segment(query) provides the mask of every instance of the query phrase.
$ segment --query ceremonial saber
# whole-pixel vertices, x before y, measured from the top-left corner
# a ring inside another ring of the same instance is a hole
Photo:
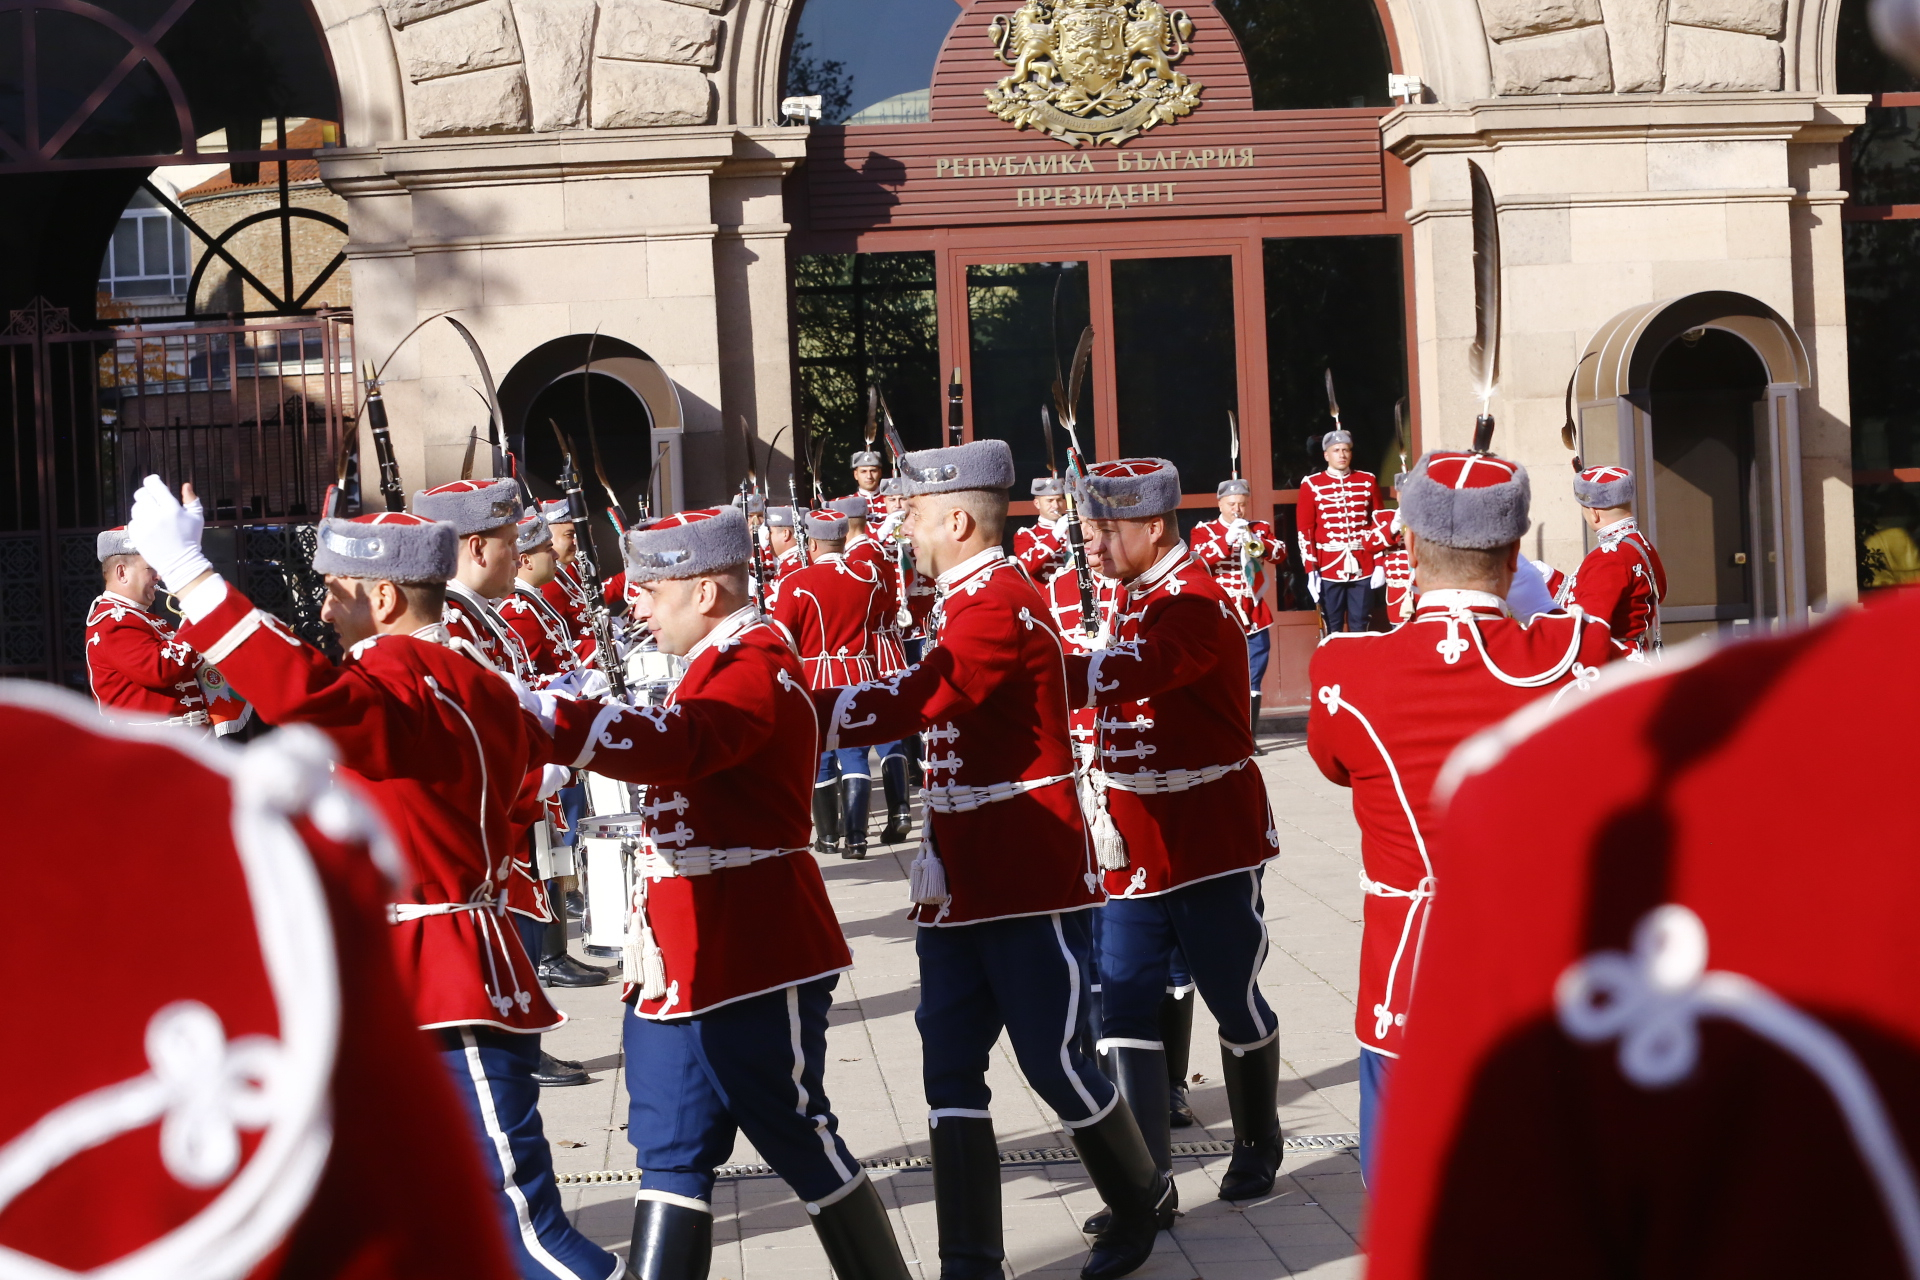
[[[1475,318],[1475,337],[1469,352],[1470,375],[1482,410],[1476,419],[1473,446],[1474,453],[1489,453],[1496,424],[1489,405],[1497,382],[1500,328],[1500,244],[1496,202],[1487,177],[1475,161],[1467,161],[1471,190],[1471,217]]]
[[[764,618],[766,614],[766,597],[764,577],[761,573],[757,539],[751,530],[749,496],[759,496],[754,458],[753,433],[744,416],[740,415],[738,419],[746,459],[747,475],[740,485],[742,514],[749,526],[750,554],[748,564],[753,601],[757,616]]]
[[[616,699],[624,703],[628,697],[628,687],[614,640],[611,616],[606,604],[602,579],[592,554],[590,517],[571,443],[553,420],[548,421],[562,453],[563,466],[559,482],[568,503],[569,515],[576,527],[575,564],[589,599],[584,609],[596,641],[595,660]]]
[[[883,396],[875,383],[870,389],[870,415],[867,429],[869,446],[872,442],[875,423],[874,406],[883,419],[887,447],[893,456],[895,475],[899,477],[905,474],[905,450]],[[896,565],[899,601],[895,617],[896,626],[902,628],[911,627],[912,621],[909,599],[911,581],[907,564],[907,544],[895,530],[893,558]]]
[[[1257,598],[1255,583],[1257,571],[1256,558],[1249,551],[1247,538],[1243,536],[1240,548],[1240,570],[1250,598]],[[1241,479],[1239,466],[1240,454],[1240,434],[1237,422],[1237,412],[1229,409],[1231,479],[1237,481]],[[1329,371],[1329,389],[1331,389],[1331,376]]]

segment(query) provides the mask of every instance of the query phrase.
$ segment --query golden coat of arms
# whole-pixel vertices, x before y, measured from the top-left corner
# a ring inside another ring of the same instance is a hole
[[[985,92],[989,111],[1019,128],[1035,128],[1076,146],[1105,142],[1117,145],[1156,125],[1190,114],[1198,106],[1201,87],[1173,67],[1189,50],[1194,25],[1184,10],[1169,10],[1155,0],[1028,0],[1010,16],[996,16],[989,29],[999,58],[1012,72]]]

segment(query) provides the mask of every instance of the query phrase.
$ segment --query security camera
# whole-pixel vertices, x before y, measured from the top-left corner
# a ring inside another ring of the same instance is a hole
[[[823,95],[786,97],[780,104],[781,115],[785,123],[804,125],[821,119],[823,114]]]

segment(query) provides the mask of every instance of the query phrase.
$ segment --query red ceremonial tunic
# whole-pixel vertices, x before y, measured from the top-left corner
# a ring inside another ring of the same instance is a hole
[[[1113,608],[1119,589],[1118,581],[1093,574],[1096,619],[1094,635],[1089,635],[1081,628],[1081,604],[1076,575],[1069,567],[1056,573],[1042,589],[1055,625],[1061,635],[1066,653],[1084,655],[1093,652],[1111,632]],[[1079,706],[1070,713],[1070,733],[1078,758],[1083,761],[1092,759],[1097,709]]]
[[[1247,714],[1248,684],[1245,635],[1224,591],[1183,543],[1114,595],[1111,640],[1089,656],[1068,658],[1069,678],[1078,699],[1098,708],[1092,820],[1097,847],[1102,839],[1102,806],[1124,846],[1126,867],[1105,869],[1106,889],[1115,897],[1149,897],[1195,882],[1260,865],[1277,854],[1278,836],[1269,810],[1264,780],[1253,762],[1254,744]]]
[[[1538,615],[1525,625],[1509,617],[1500,598],[1471,591],[1430,591],[1420,595],[1412,621],[1388,633],[1333,633],[1323,639],[1309,666],[1308,750],[1326,778],[1353,791],[1352,807],[1362,835],[1364,925],[1355,1035],[1364,1049],[1399,1057],[1418,955],[1438,868],[1430,846],[1437,829],[1432,786],[1448,756],[1467,737],[1558,688],[1590,686],[1618,650],[1605,625],[1590,617],[1557,613]],[[1510,826],[1508,836],[1528,845],[1535,832]]]
[[[911,916],[922,924],[946,926],[1093,907],[1104,899],[1075,791],[1064,653],[1060,636],[1049,623],[1047,605],[1027,577],[995,546],[940,577],[927,650],[918,664],[885,680],[814,694],[828,731],[827,748],[880,744],[924,731],[927,820],[951,896],[940,906],[916,905]]]
[[[446,644],[442,625],[409,636],[387,635],[357,644],[338,668],[230,585],[218,607],[182,632],[203,654],[218,655],[222,670],[269,724],[307,723],[327,733],[341,754],[341,767],[363,778],[399,841],[412,881],[403,887],[393,932],[398,967],[422,1028],[483,1024],[518,1032],[548,1031],[565,1020],[548,1002],[503,907],[520,840],[512,812],[527,772],[552,758],[551,743],[506,680]]]
[[[1910,1243],[1920,1212],[1910,1185],[1920,1148],[1920,965],[1912,928],[1920,865],[1914,856],[1910,727],[1920,715],[1920,691],[1912,681],[1873,679],[1909,665],[1920,630],[1920,593],[1909,589],[1876,606],[1785,637],[1727,645],[1654,668],[1616,665],[1593,696],[1552,718],[1530,710],[1470,745],[1446,771],[1457,782],[1438,849],[1444,874],[1419,978],[1421,1013],[1389,1093],[1368,1243],[1374,1280],[1422,1277],[1787,1277],[1807,1266],[1832,1277],[1908,1277],[1920,1268]],[[1819,1174],[1782,1185],[1782,1142],[1790,1134],[1794,1162]],[[1569,785],[1569,761],[1603,761]]]
[[[191,646],[179,640],[168,623],[127,597],[106,590],[90,604],[86,625],[85,648],[90,688],[101,708],[111,708],[139,722],[151,723],[191,718],[195,723],[208,724],[208,703],[195,675],[202,662]]]
[[[580,665],[567,622],[538,589],[522,581],[517,581],[513,590],[497,604],[497,612],[502,622],[515,634],[526,657],[536,686],[543,685],[554,676],[577,669]]]
[[[639,709],[559,699],[554,732],[559,759],[610,777],[647,784],[646,826],[635,896],[636,936],[650,930],[664,961],[663,994],[650,998],[637,985],[644,965],[628,963],[626,996],[643,1018],[685,1018],[734,1001],[844,971],[852,960],[809,847],[813,786],[820,749],[816,716],[798,659],[778,627],[755,621],[749,607],[729,617],[687,655],[689,666],[664,705]]]
[[[1331,582],[1353,581],[1370,577],[1373,565],[1368,539],[1377,502],[1377,477],[1354,469],[1342,478],[1327,470],[1302,479],[1296,513],[1303,569]]]
[[[1558,602],[1576,604],[1587,612],[1608,622],[1618,638],[1642,654],[1659,645],[1659,604],[1668,589],[1664,567],[1656,550],[1630,516],[1598,531],[1599,544],[1562,585]]]
[[[1061,567],[1069,553],[1064,531],[1065,515],[1054,521],[1037,520],[1034,525],[1016,530],[1014,542],[1014,558],[1027,572],[1037,585],[1044,586]]]
[[[1269,627],[1273,621],[1273,614],[1265,598],[1270,579],[1268,570],[1285,562],[1288,551],[1267,522],[1259,521],[1248,522],[1245,537],[1258,542],[1261,552],[1250,587],[1244,571],[1248,564],[1242,547],[1229,543],[1230,527],[1223,519],[1196,524],[1191,535],[1191,546],[1194,555],[1213,576],[1225,592],[1238,617],[1244,634],[1252,635]]]
[[[850,563],[839,553],[821,555],[812,565],[796,570],[783,582],[779,600],[773,612],[774,620],[785,627],[803,661],[809,688],[820,689],[870,680],[875,674],[873,654],[887,599],[870,563]]]
[[[24,1027],[60,1026],[64,1049],[58,1072],[16,1052],[0,1068],[0,1162],[26,1178],[0,1188],[0,1239],[9,1275],[245,1276],[250,1280],[506,1280],[513,1276],[465,1116],[410,1013],[396,977],[383,916],[389,888],[365,842],[385,840],[351,788],[330,787],[324,760],[281,743],[235,752],[105,726],[81,698],[18,681],[0,687],[0,761],[10,782],[5,828],[18,849],[55,847],[71,837],[71,814],[97,802],[96,779],[111,778],[123,812],[169,815],[139,841],[104,841],[84,859],[16,858],[9,882],[22,901],[48,902],[78,893],[91,922],[139,960],[133,980],[103,983],[82,968],[45,965],[13,998]],[[54,913],[21,912],[0,951],[17,975],[62,943],[70,926]],[[37,1159],[15,1143],[38,1124]]]
[[[1397,625],[1411,616],[1413,598],[1411,564],[1405,544],[1404,531],[1397,508],[1374,511],[1369,540],[1375,561],[1374,586],[1384,588],[1387,619],[1390,625]],[[1554,589],[1549,582],[1549,593]]]

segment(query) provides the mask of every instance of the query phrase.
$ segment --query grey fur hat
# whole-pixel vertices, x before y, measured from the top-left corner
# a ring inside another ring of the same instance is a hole
[[[443,583],[455,576],[459,536],[453,524],[408,513],[383,511],[348,519],[327,518],[320,523],[312,565],[316,573],[338,577],[380,580],[404,584]]]
[[[510,478],[461,480],[415,493],[413,505],[415,513],[431,521],[445,521],[452,525],[458,538],[485,532],[518,522],[524,511],[518,484]]]
[[[865,521],[871,512],[868,500],[862,495],[856,494],[831,500],[826,507],[837,512],[851,520],[856,519]]]
[[[1343,444],[1351,446],[1354,442],[1352,434],[1344,429],[1337,429],[1323,434],[1320,441],[1320,447],[1323,451],[1336,445]]]
[[[1217,496],[1222,498],[1230,496],[1250,496],[1250,483],[1244,479],[1231,479],[1221,482],[1217,487]]]
[[[736,507],[722,507],[676,513],[629,532],[622,541],[628,582],[643,582],[687,578],[714,573],[748,562],[753,550],[745,515]]]
[[[789,506],[776,506],[768,508],[765,521],[769,527],[780,528],[793,528],[795,524],[794,509]]]
[[[1518,464],[1492,455],[1435,451],[1424,456],[1403,483],[1400,500],[1401,520],[1422,539],[1451,547],[1486,550],[1517,542],[1529,530],[1530,484],[1526,470]]]
[[[878,483],[877,492],[884,497],[904,496],[902,478],[896,476],[883,478]]]
[[[538,513],[525,515],[517,524],[516,550],[521,554],[529,553],[545,545],[551,545],[553,538],[550,523]]]
[[[544,501],[539,504],[539,516],[550,525],[570,524],[574,521],[569,500],[564,499],[550,501]]]
[[[1046,496],[1064,496],[1066,492],[1065,481],[1062,477],[1048,476],[1035,478],[1031,483],[1030,493],[1035,497]]]
[[[1080,482],[1081,516],[1097,519],[1142,519],[1165,514],[1178,508],[1181,498],[1181,485],[1178,471],[1170,461],[1156,458],[1130,458],[1094,464]]]
[[[1583,507],[1600,510],[1632,506],[1636,492],[1634,476],[1628,468],[1610,465],[1589,467],[1577,474],[1574,483],[1574,491],[1578,502]]]
[[[1015,482],[1015,470],[1010,447],[1004,440],[984,439],[955,446],[907,453],[903,461],[903,484],[895,489],[906,497],[972,490],[1010,490]]]
[[[118,555],[138,554],[127,533],[125,526],[101,531],[96,538],[96,547],[98,560],[103,563],[111,557]]]
[[[821,541],[843,541],[848,535],[849,520],[846,515],[834,510],[819,510],[809,512],[806,516],[806,537]]]
[[[882,467],[882,455],[876,451],[858,451],[851,456],[850,467],[854,468],[865,467]]]

